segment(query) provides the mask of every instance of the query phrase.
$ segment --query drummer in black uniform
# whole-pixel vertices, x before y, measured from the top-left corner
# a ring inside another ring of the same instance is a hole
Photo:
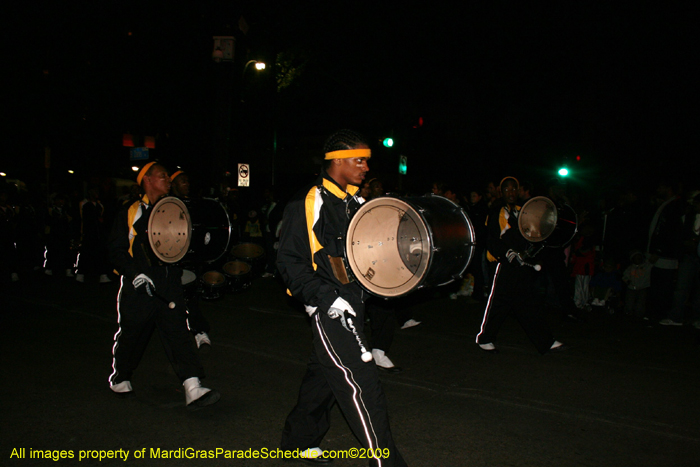
[[[187,321],[190,331],[194,337],[198,349],[203,352],[207,352],[211,346],[211,341],[208,333],[210,332],[210,325],[202,313],[199,304],[199,297],[197,293],[192,294],[185,294],[186,303],[188,312],[188,317]],[[170,176],[171,180],[171,194],[185,200],[189,199],[190,189],[190,182],[188,174],[182,170],[178,170]],[[200,277],[202,273],[201,266],[193,265],[195,268],[195,278]]]
[[[149,218],[157,201],[169,193],[171,181],[166,169],[154,161],[144,166],[138,174],[137,181],[144,194],[142,198],[122,210],[116,218],[109,240],[110,259],[121,275],[117,304],[118,316],[118,329],[114,336],[112,372],[109,377],[110,388],[116,394],[122,396],[133,396],[132,377],[144,353],[154,329],[158,328],[167,355],[185,390],[186,406],[196,409],[219,401],[220,393],[201,386],[200,379],[204,377],[204,371],[193,346],[186,322],[187,315],[181,282],[182,268],[161,263],[151,249],[147,232]]]
[[[526,251],[530,245],[519,231],[518,222],[520,208],[517,204],[519,185],[515,177],[506,177],[501,182],[500,187],[502,195],[500,203],[496,203],[489,213],[487,221],[487,257],[493,282],[486,306],[480,331],[475,341],[483,351],[497,353],[494,342],[501,325],[509,314],[513,314],[539,352],[543,354],[551,350],[562,350],[562,343],[554,340],[550,328],[541,314],[536,302],[534,287],[537,272],[533,264],[528,263]]]
[[[368,295],[355,282],[348,282],[342,262],[344,237],[347,231],[349,220],[359,207],[359,188],[368,170],[367,162],[371,154],[368,144],[362,136],[350,130],[340,130],[327,140],[324,147],[326,163],[316,182],[293,198],[285,209],[277,263],[281,275],[291,294],[303,303],[311,319],[314,349],[299,391],[297,404],[287,418],[281,442],[282,449],[292,451],[299,449],[316,458],[322,454],[319,444],[328,430],[330,408],[337,402],[357,439],[371,452],[382,452],[388,456],[375,463],[382,466],[406,466],[394,443],[388,420],[386,400],[379,380],[377,367],[371,360],[371,354],[367,351],[364,330],[364,302]],[[316,462],[331,461],[320,457]],[[365,344],[360,346],[357,339]]]

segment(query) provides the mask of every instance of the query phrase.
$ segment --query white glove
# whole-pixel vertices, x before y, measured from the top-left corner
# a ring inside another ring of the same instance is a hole
[[[328,311],[328,316],[333,319],[339,319],[343,327],[350,332],[352,332],[350,328],[347,323],[347,318],[346,313],[352,316],[352,317],[356,317],[356,313],[348,302],[342,298],[338,297],[331,306]]]
[[[511,249],[506,252],[506,257],[511,264],[515,258],[519,264],[522,265],[524,264],[524,261],[520,252]]]
[[[145,289],[147,294],[152,297],[155,290],[155,286],[152,280],[146,275],[142,273],[135,277],[132,283],[134,287],[137,292]],[[140,287],[145,287],[141,289]]]

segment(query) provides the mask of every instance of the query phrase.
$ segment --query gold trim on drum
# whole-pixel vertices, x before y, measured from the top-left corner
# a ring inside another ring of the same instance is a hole
[[[154,253],[160,260],[166,263],[175,263],[181,260],[187,253],[190,246],[192,230],[192,222],[188,209],[180,199],[175,197],[165,197],[156,203],[150,216],[148,224],[148,230],[149,242]]]
[[[418,212],[408,203],[397,198],[381,197],[365,203],[349,224],[346,242],[346,254],[349,266],[358,282],[369,291],[385,297],[397,297],[405,294],[420,285],[429,267],[432,251],[432,243],[430,229]]]

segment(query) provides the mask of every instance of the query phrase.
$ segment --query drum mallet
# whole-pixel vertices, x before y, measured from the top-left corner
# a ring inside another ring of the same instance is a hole
[[[177,306],[176,305],[174,301],[170,301],[165,298],[154,291],[152,291],[152,296],[157,299],[161,301],[167,305],[169,309],[173,309]]]
[[[370,362],[373,358],[372,353],[367,351],[353,323],[351,318],[347,317],[346,321],[354,336],[358,344],[361,351],[361,357],[362,361],[366,363]]]

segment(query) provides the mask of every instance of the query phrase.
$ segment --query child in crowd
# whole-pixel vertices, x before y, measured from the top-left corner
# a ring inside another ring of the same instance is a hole
[[[602,270],[593,276],[590,282],[590,286],[592,289],[593,300],[591,304],[594,306],[607,307],[612,310],[615,304],[610,301],[618,296],[622,289],[622,283],[619,277],[619,273],[616,262],[612,258],[608,258],[603,261]]]
[[[583,310],[587,308],[590,300],[590,282],[595,272],[595,260],[596,254],[594,240],[593,242],[594,227],[589,224],[586,224],[581,228],[580,235],[574,243],[570,262],[572,266],[572,275],[575,279],[574,298],[574,302],[577,308]]]
[[[642,318],[645,316],[647,291],[650,286],[650,276],[653,265],[648,261],[643,253],[639,251],[632,251],[630,258],[632,263],[626,269],[623,274],[623,280],[627,286],[625,302],[625,314],[632,315],[636,318]]]

